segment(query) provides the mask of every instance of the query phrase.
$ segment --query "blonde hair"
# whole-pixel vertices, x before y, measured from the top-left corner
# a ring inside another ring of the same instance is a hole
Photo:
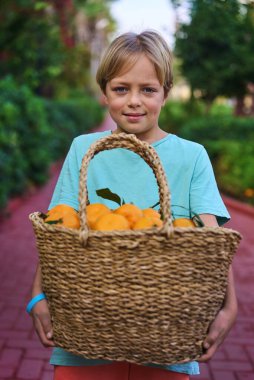
[[[154,65],[157,76],[160,83],[164,88],[165,95],[167,95],[173,83],[172,64],[172,54],[166,42],[157,32],[150,30],[146,30],[139,34],[133,33],[131,32],[125,33],[116,38],[108,47],[103,56],[97,71],[96,79],[102,91],[105,93],[107,83],[122,71],[130,69],[137,61],[141,54],[145,54],[147,57]]]

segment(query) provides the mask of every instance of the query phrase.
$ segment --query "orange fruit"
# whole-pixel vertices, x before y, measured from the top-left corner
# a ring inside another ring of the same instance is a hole
[[[126,230],[130,228],[128,220],[123,216],[121,215],[116,214],[112,212],[104,215],[99,218],[95,223],[93,229],[96,230],[104,231],[119,230]]]
[[[71,207],[67,205],[62,204],[54,207],[46,213],[45,223],[57,225],[59,227],[64,227],[78,229],[80,228],[80,221],[79,216],[77,211]]]
[[[57,212],[52,213],[49,215],[50,214],[45,214],[47,215],[45,219],[43,220],[47,223],[48,222],[56,222],[62,220],[63,216],[63,214],[59,211]]]
[[[49,210],[48,211],[46,215],[47,215],[47,217],[60,213],[62,216],[66,214],[72,213],[76,213],[76,210],[70,206],[65,204],[60,204],[56,206]]]
[[[163,223],[158,217],[146,217],[144,216],[141,218],[134,224],[133,229],[133,230],[149,228],[156,227],[161,227]]]
[[[79,229],[80,227],[80,220],[78,214],[76,213],[77,214],[73,214],[65,215],[63,218],[63,223],[58,225],[59,226],[63,226],[68,228]]]
[[[144,209],[143,212],[143,216],[148,217],[153,217],[158,218],[160,219],[161,217],[159,212],[151,208],[146,208],[148,209]]]
[[[173,226],[176,227],[196,227],[193,221],[193,220],[186,218],[178,218],[173,221]]]
[[[114,210],[115,215],[116,214],[125,217],[128,221],[131,229],[137,221],[143,216],[143,214],[142,210],[133,204],[125,204]]]
[[[86,209],[86,213],[88,226],[89,228],[94,229],[94,226],[97,220],[104,215],[111,213],[111,211],[108,207],[103,204],[97,203],[93,203],[95,204],[89,204]]]

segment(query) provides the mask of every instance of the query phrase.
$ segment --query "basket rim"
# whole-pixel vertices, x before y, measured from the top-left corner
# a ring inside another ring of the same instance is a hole
[[[158,236],[168,236],[165,231],[162,227],[154,227],[150,228],[137,230],[120,230],[104,231],[88,230],[88,237],[94,237],[111,236],[109,237],[119,236],[126,237],[151,236],[155,234]],[[174,227],[173,225],[169,239],[174,233],[181,234],[186,231],[191,232],[195,235],[201,236],[207,232],[211,231],[220,235],[223,234],[233,234],[241,239],[242,239],[242,235],[237,231],[233,229],[219,226],[213,227],[206,226],[202,227]],[[29,219],[39,228],[48,232],[65,233],[73,235],[80,237],[80,230],[70,228],[61,226],[47,224],[43,220],[40,215],[43,213],[37,211],[29,214]]]

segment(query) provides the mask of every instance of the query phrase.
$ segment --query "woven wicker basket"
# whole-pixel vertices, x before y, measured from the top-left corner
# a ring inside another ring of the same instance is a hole
[[[36,236],[42,273],[43,289],[47,297],[53,322],[55,344],[73,353],[88,357],[115,360],[126,360],[130,362],[168,364],[197,359],[202,353],[202,343],[206,335],[208,327],[223,303],[227,282],[228,269],[241,238],[238,232],[224,228],[173,228],[170,207],[170,196],[164,171],[157,153],[150,145],[137,139],[134,135],[113,134],[94,142],[83,159],[80,176],[80,208],[81,230],[73,230],[44,223],[40,213],[36,212],[30,216]],[[140,155],[151,167],[156,177],[159,189],[161,210],[164,220],[162,227],[136,231],[88,231],[86,219],[87,190],[86,186],[88,165],[90,161],[98,152],[119,147],[129,149]]]

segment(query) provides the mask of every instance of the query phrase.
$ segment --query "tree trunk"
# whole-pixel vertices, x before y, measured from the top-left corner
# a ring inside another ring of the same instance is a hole
[[[252,116],[254,115],[254,84],[253,82],[249,82],[247,86],[247,87],[251,100],[250,112],[249,115]]]
[[[240,98],[240,96],[236,98],[235,111],[235,116],[243,116],[244,114],[244,97],[241,96]]]
[[[252,100],[250,111],[250,116],[254,116],[254,94],[252,94],[251,97],[251,102]]]
[[[71,0],[54,0],[53,3],[56,10],[59,16],[59,20],[62,39],[65,45],[65,46],[70,48],[74,46],[75,42],[73,36],[71,32],[69,23],[70,17],[74,10],[73,1]]]
[[[206,101],[205,106],[205,113],[207,116],[210,112],[211,107],[213,103],[213,102],[209,100],[210,101]]]

